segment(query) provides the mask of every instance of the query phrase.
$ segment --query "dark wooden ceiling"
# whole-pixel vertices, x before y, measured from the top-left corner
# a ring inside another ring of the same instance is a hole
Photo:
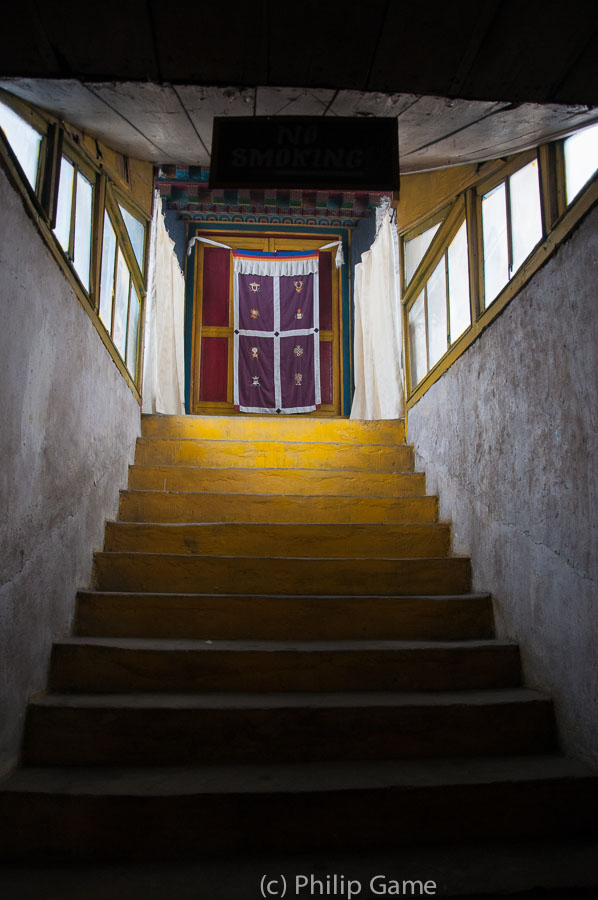
[[[593,0],[453,0],[449,3],[390,0],[347,0],[340,2],[273,0],[197,0],[172,3],[161,0],[104,0],[98,5],[74,0],[19,0],[3,9],[0,75],[98,80],[151,81],[157,83],[220,85],[276,85],[409,93],[481,100],[598,105],[598,4]]]

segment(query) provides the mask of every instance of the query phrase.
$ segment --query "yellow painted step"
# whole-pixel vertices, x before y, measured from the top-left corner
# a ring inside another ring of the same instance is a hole
[[[345,418],[321,419],[311,417],[233,416],[176,416],[142,415],[142,435],[146,437],[167,437],[176,438],[266,441],[309,441],[373,443],[378,444],[386,443],[399,444],[405,441],[404,420],[360,421]]]
[[[83,636],[118,637],[141,637],[193,639],[357,639],[437,640],[486,639],[493,636],[492,600],[488,594],[468,594],[444,596],[351,596],[184,594],[83,591],[78,593],[74,633]]]
[[[264,555],[290,557],[390,557],[394,558],[439,557],[448,555],[450,548],[450,527],[446,524],[333,524],[260,524],[250,523],[160,524],[112,522],[106,525],[105,551],[193,554],[230,556],[232,552],[241,556]]]
[[[243,494],[138,491],[122,491],[120,502],[120,519],[129,522],[225,522],[286,523],[420,523],[436,521],[438,516],[438,498],[433,496],[396,498],[381,497],[295,496],[278,496]]]
[[[392,497],[425,495],[425,475],[421,473],[402,473],[374,472],[328,469],[281,469],[187,466],[178,465],[152,466],[133,465],[129,471],[129,489],[136,490],[201,491],[293,495],[322,495],[385,496]]]
[[[333,468],[375,471],[413,472],[413,447],[402,444],[394,446],[370,444],[364,444],[262,441],[234,441],[173,439],[163,438],[140,438],[137,442],[135,463],[145,465],[171,465],[242,466],[276,468],[298,467],[303,468],[328,469]]]
[[[277,594],[333,594],[362,595],[366,593],[381,595],[467,593],[471,587],[470,559],[458,557],[421,559],[312,559],[264,557],[224,557],[139,553],[104,553],[95,554],[95,587],[101,590],[118,591],[147,591],[197,593],[246,593],[251,592]]]

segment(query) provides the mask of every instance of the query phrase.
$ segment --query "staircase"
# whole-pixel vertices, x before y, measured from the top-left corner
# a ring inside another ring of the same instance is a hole
[[[521,686],[518,647],[493,637],[491,597],[471,591],[470,560],[451,555],[450,525],[439,522],[437,497],[426,496],[424,475],[416,473],[402,423],[294,418],[145,417],[127,490],[122,493],[119,521],[107,523],[104,550],[96,554],[93,589],[78,594],[74,633],[53,646],[48,691],[28,704],[21,768],[0,789],[0,852],[9,857],[143,859],[251,852],[327,851],[579,833],[593,825],[598,798],[598,780],[582,765],[558,755],[551,699]]]

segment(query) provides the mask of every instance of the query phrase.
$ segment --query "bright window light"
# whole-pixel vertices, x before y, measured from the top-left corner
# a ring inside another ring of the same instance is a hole
[[[92,209],[93,191],[91,183],[78,171],[77,176],[77,183],[75,223],[74,266],[85,288],[89,290],[91,250]]]
[[[116,246],[116,236],[107,212],[104,212],[104,219],[100,289],[99,314],[106,328],[110,333],[112,321],[112,303]]]
[[[464,222],[448,247],[449,298],[450,318],[450,338],[452,344],[471,324],[467,230],[466,222]]]
[[[564,141],[565,172],[567,203],[571,202],[598,168],[598,123],[577,133]]]
[[[431,368],[447,352],[447,334],[448,330],[447,323],[446,284],[445,256],[443,255],[439,263],[434,270],[427,283],[428,319],[428,348],[429,364]]]
[[[513,174],[510,179],[510,193],[512,248],[512,272],[516,271],[542,237],[542,223],[538,160],[534,160]]]
[[[409,312],[409,337],[411,356],[411,380],[413,388],[425,376],[428,370],[427,363],[426,340],[424,292],[422,291]]]
[[[135,256],[139,265],[140,269],[143,273],[144,244],[145,234],[145,228],[143,224],[126,210],[124,207],[119,204],[119,208],[129,235]]]
[[[489,306],[509,280],[507,226],[506,193],[506,187],[504,181],[482,198],[482,221],[483,231],[485,306]]]
[[[405,279],[407,285],[410,282],[417,268],[422,260],[439,228],[441,223],[438,223],[411,240],[406,241],[404,245],[405,255]]]
[[[42,135],[26,122],[9,107],[0,102],[0,125],[31,186],[35,190],[36,186],[40,148],[42,139]]]
[[[64,157],[62,157],[60,171],[56,223],[54,231],[57,238],[65,252],[68,252],[70,239],[73,186],[74,172],[74,166]]]

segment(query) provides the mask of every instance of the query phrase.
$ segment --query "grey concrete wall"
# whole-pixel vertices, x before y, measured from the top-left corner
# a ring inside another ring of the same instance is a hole
[[[596,207],[504,312],[408,413],[408,440],[414,443],[418,468],[426,470],[429,491],[440,493],[442,517],[453,521],[455,552],[472,555],[475,587],[494,593],[498,634],[520,641],[526,683],[553,693],[563,746],[571,754],[598,765],[598,214]]]
[[[68,631],[72,619],[76,590],[89,584],[93,550],[102,548],[105,519],[116,514],[119,488],[126,484],[127,468],[140,427],[139,406],[100,339],[94,327],[26,213],[20,199],[0,169],[0,450],[2,463],[0,474],[0,772],[9,769],[16,761],[27,697],[44,688],[52,638]]]

